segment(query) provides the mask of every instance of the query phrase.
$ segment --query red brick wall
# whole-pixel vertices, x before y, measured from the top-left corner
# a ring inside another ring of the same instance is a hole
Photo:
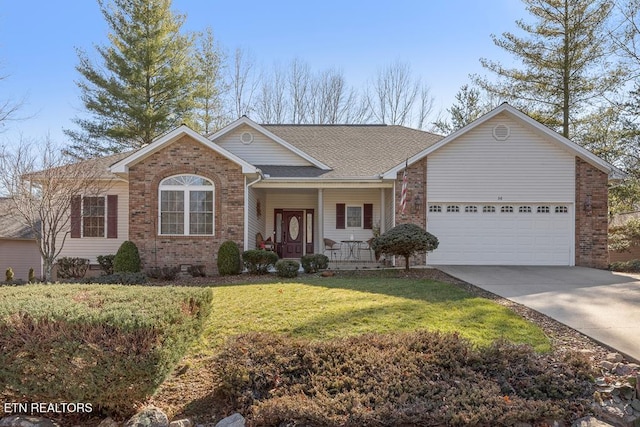
[[[241,167],[186,136],[148,157],[130,168],[129,173],[130,208],[129,219],[129,236],[139,249],[144,268],[169,266],[174,267],[182,264],[205,265],[208,274],[213,274],[216,269],[217,250],[224,240],[233,240],[242,248],[244,237],[244,180]],[[215,223],[214,236],[159,236],[158,231],[158,185],[163,179],[178,174],[195,174],[210,179],[215,184]]]
[[[397,174],[395,185],[396,190],[395,195],[395,204],[396,208],[395,217],[395,221],[396,225],[407,223],[416,224],[422,228],[426,228],[426,200],[427,160],[426,157],[421,160],[409,166],[407,172],[407,201],[404,215],[401,210],[401,193],[404,169]],[[412,265],[425,265],[425,255],[413,256],[409,263]],[[405,261],[403,257],[396,257],[396,266],[404,266]],[[420,208],[416,209],[415,199],[419,195],[420,203]]]
[[[608,235],[608,175],[579,158],[576,157],[576,170],[575,177],[576,181],[575,224],[575,265],[580,266],[599,268],[607,268],[609,263],[607,243]],[[590,195],[591,205],[590,209],[584,205]]]

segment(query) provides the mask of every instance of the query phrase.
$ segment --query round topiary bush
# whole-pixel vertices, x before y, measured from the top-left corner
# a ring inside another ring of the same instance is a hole
[[[137,246],[132,241],[126,241],[121,244],[113,260],[113,272],[117,273],[120,272],[124,272],[137,273],[141,271],[141,262]]]
[[[300,263],[294,260],[285,259],[280,259],[275,265],[275,267],[278,277],[289,278],[297,277],[300,266]]]
[[[234,241],[226,241],[222,243],[218,252],[217,265],[219,275],[239,275],[242,271],[242,262],[239,247]]]
[[[410,257],[416,254],[430,252],[437,248],[439,243],[436,237],[419,226],[414,224],[400,224],[378,237],[373,239],[371,243],[371,248],[377,253],[381,253],[387,255],[405,256],[405,268],[409,270],[409,261]]]

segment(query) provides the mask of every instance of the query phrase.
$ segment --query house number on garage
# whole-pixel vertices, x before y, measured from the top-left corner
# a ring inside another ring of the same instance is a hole
[[[500,201],[504,198],[502,196],[498,196],[497,199],[498,200]]]

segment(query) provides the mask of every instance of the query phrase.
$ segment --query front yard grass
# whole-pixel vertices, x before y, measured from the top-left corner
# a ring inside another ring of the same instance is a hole
[[[210,355],[230,336],[248,332],[272,332],[298,338],[325,340],[373,332],[382,333],[422,330],[456,332],[479,346],[486,346],[501,338],[519,344],[529,344],[538,352],[550,351],[550,343],[541,329],[518,316],[508,309],[486,299],[472,296],[466,292],[449,284],[431,280],[373,277],[333,278],[309,277],[294,281],[263,284],[219,286],[213,288],[213,303],[212,312],[197,351]]]

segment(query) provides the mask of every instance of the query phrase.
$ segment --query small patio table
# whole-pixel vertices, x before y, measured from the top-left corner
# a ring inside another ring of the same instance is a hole
[[[342,240],[341,243],[346,245],[348,249],[348,252],[346,258],[345,256],[345,260],[358,260],[359,258],[356,254],[356,250],[363,241],[359,240]]]

